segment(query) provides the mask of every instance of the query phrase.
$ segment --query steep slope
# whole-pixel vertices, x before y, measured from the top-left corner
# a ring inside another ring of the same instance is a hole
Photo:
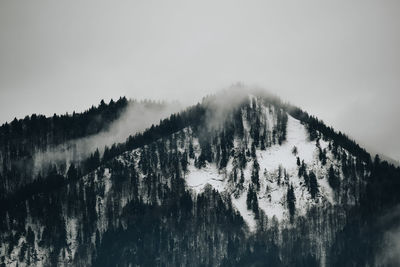
[[[63,175],[71,163],[76,164],[85,160],[95,153],[97,149],[103,150],[106,145],[110,146],[117,142],[125,141],[129,135],[138,131],[142,131],[159,120],[178,110],[179,105],[174,104],[173,109],[171,104],[145,101],[128,100],[124,97],[115,102],[111,100],[107,105],[103,100],[97,107],[93,107],[82,113],[65,114],[60,116],[55,114],[51,118],[35,114],[22,120],[15,119],[11,124],[6,123],[0,127],[0,199],[7,195],[17,193],[33,182],[47,178],[57,172]],[[89,171],[82,169],[83,173]],[[126,122],[130,122],[127,127]]]
[[[78,166],[71,165],[65,177],[60,178],[58,186],[42,191],[33,190],[23,198],[8,199],[2,204],[0,232],[1,248],[0,252],[1,262],[8,266],[52,266],[56,265],[95,266],[188,266],[335,266],[339,253],[347,244],[337,239],[354,221],[352,214],[364,200],[376,168],[372,168],[367,154],[353,142],[324,125],[316,119],[269,96],[234,92],[230,97],[213,96],[205,99],[201,104],[173,116],[143,133],[131,137],[126,143],[117,145],[92,166],[93,170],[80,178]],[[360,260],[347,257],[351,265],[359,265]],[[374,258],[365,258],[364,264]]]

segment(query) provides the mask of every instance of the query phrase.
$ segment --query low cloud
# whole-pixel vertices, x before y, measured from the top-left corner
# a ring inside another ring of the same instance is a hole
[[[215,97],[204,98],[203,102],[207,107],[206,119],[209,129],[214,129],[219,127],[225,122],[227,117],[232,114],[232,111],[242,103],[247,100],[249,100],[249,95],[261,96],[259,95],[275,97],[264,89],[254,86],[248,86],[241,83],[236,83],[225,89],[223,89],[216,93]]]
[[[148,128],[153,124],[158,124],[160,120],[168,117],[173,113],[177,112],[183,107],[178,103],[161,103],[157,104],[144,101],[145,102],[131,102],[118,119],[110,124],[107,130],[101,132],[95,135],[69,141],[65,143],[49,149],[43,152],[36,153],[34,157],[34,163],[35,171],[45,170],[49,163],[61,163],[65,162],[67,166],[72,162],[82,160],[86,158],[98,148],[102,153],[106,145],[111,146],[116,143],[124,142],[129,136],[142,131]]]
[[[400,266],[400,205],[393,209],[380,219],[379,227],[383,227],[389,229],[384,233],[383,238],[382,248],[378,255],[376,259],[376,266]]]

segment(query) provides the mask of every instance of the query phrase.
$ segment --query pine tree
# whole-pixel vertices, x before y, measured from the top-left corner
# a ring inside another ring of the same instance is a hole
[[[189,158],[194,159],[195,157],[193,145],[193,141],[191,139],[189,142]]]
[[[295,205],[296,199],[295,197],[293,185],[290,185],[288,188],[286,198],[287,198],[287,202],[290,218],[292,222],[293,217],[295,213]]]
[[[240,172],[240,178],[239,182],[242,186],[243,185],[245,180],[244,177],[243,169],[241,169]]]
[[[294,146],[292,150],[292,154],[295,156],[299,155],[298,154],[298,150],[296,146]]]
[[[255,142],[253,142],[251,148],[251,156],[254,158],[256,158],[256,147]]]
[[[245,168],[247,163],[246,154],[244,148],[243,148],[239,154],[238,156],[239,158],[239,165],[241,169]]]
[[[226,147],[221,145],[221,154],[220,165],[220,169],[222,169],[226,167],[228,162],[229,158],[228,154],[226,150]]]
[[[78,177],[77,169],[76,169],[74,164],[72,162],[68,170],[67,175],[68,180],[73,181],[77,179]]]
[[[331,165],[329,169],[328,175],[328,179],[329,185],[333,188],[331,189],[336,190],[340,188],[340,180],[338,176],[336,174],[334,169],[332,165]]]
[[[183,172],[186,172],[187,171],[188,161],[188,154],[186,151],[182,154],[181,163],[181,164]]]
[[[237,180],[238,177],[236,176],[238,176],[237,173],[237,167],[234,167],[233,170],[233,180],[236,184]]]
[[[322,150],[319,146],[319,158],[323,166],[324,165],[325,165],[327,160],[326,151],[326,149]]]
[[[100,153],[98,149],[97,148],[93,155],[93,165],[94,169],[96,167],[100,164]]]
[[[253,187],[251,186],[249,186],[247,193],[246,201],[246,205],[248,210],[251,210],[252,206],[252,201]]]
[[[265,150],[265,148],[269,145],[266,142],[267,138],[267,134],[266,125],[264,125],[263,132],[261,139],[261,149],[264,150]]]
[[[258,163],[257,159],[254,159],[252,172],[251,176],[251,180],[254,186],[255,185],[258,192],[260,188],[259,175],[259,171],[260,167]]]
[[[242,110],[239,108],[237,112],[235,114],[235,130],[237,134],[240,139],[243,138],[244,132],[243,122],[242,117]]]
[[[302,160],[301,165],[299,168],[298,172],[298,176],[300,177],[304,176],[304,175],[306,172],[306,163],[305,165],[304,160]],[[300,158],[298,161],[299,163]]]
[[[212,148],[210,142],[210,141],[206,136],[200,143],[201,149],[201,153],[198,160],[198,163],[200,167],[205,167],[206,163],[206,161],[210,163],[212,162],[213,158]]]
[[[265,137],[264,134],[261,138],[261,145],[260,146],[261,150],[265,150],[266,149],[265,142]]]
[[[310,195],[311,193],[312,198],[315,198],[318,192],[319,192],[317,179],[316,176],[313,171],[310,171],[309,176],[309,180],[310,186],[309,184],[310,191]]]
[[[254,189],[253,186],[250,185],[248,189],[246,201],[247,208],[248,210],[252,210],[256,216],[257,219],[259,212],[258,200],[257,193]]]

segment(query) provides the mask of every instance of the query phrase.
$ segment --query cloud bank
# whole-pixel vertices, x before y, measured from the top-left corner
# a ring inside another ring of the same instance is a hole
[[[128,106],[118,119],[110,124],[107,130],[101,132],[95,135],[85,137],[69,141],[65,143],[49,149],[43,152],[39,152],[34,155],[34,168],[36,171],[44,170],[51,163],[55,164],[66,163],[67,167],[72,162],[80,161],[86,158],[98,148],[101,153],[107,145],[109,147],[114,144],[123,142],[131,135],[145,130],[154,124],[158,124],[160,120],[169,117],[172,113],[176,113],[182,108],[181,104],[174,102],[157,104],[148,102],[130,102]]]

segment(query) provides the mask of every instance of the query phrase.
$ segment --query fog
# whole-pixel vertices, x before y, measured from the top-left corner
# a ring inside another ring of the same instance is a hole
[[[209,131],[212,131],[221,127],[226,120],[228,116],[232,113],[233,109],[238,107],[249,95],[255,89],[247,87],[244,84],[238,83],[230,86],[230,87],[222,89],[215,94],[210,97],[205,97],[201,103],[207,106],[205,117],[206,125]]]
[[[261,96],[273,98],[279,98],[278,96],[273,94],[264,88],[262,88],[255,86],[249,86],[243,83],[236,83],[224,88],[209,96],[205,97],[201,103],[207,106],[205,117],[206,124],[210,131],[217,129],[225,123],[228,116],[232,115],[233,111],[245,101],[250,99],[249,96]]]
[[[397,102],[400,96],[400,3],[396,0],[280,1],[202,1],[198,2],[174,0],[166,2],[146,1],[131,1],[75,0],[63,2],[46,0],[29,1],[2,0],[0,4],[0,123],[34,113],[52,114],[84,110],[103,99],[108,100],[125,96],[138,99],[175,100],[185,103],[194,103],[206,95],[238,81],[265,88],[318,117],[373,150],[400,160],[400,142],[398,138],[400,127],[400,106]]]
[[[41,171],[46,171],[51,165],[55,163],[59,165],[65,163],[67,167],[73,162],[80,162],[85,159],[97,150],[102,154],[106,146],[110,147],[115,144],[124,142],[130,136],[142,132],[153,125],[157,125],[161,119],[167,118],[172,114],[182,111],[186,106],[178,102],[167,102],[153,103],[146,101],[129,101],[128,105],[122,112],[119,118],[113,122],[104,130],[97,134],[77,139],[72,140],[54,147],[50,147],[46,150],[37,152],[34,156],[34,169],[36,174]],[[203,97],[198,102],[207,106],[205,117],[206,124],[209,131],[211,131],[221,127],[233,110],[251,94],[258,95],[273,96],[268,91],[262,88],[248,86],[242,83],[237,83],[219,90],[214,94]]]
[[[78,139],[72,140],[66,143],[35,154],[34,159],[35,171],[43,170],[49,163],[58,163],[66,162],[67,166],[72,162],[76,162],[86,158],[98,148],[101,154],[106,146],[110,147],[114,144],[124,142],[129,136],[145,130],[154,124],[158,124],[160,120],[168,117],[173,113],[178,112],[182,107],[179,103],[173,102],[167,102],[154,105],[149,105],[144,102],[134,102],[130,101],[127,107],[122,113],[118,119],[111,123],[108,129],[104,130],[97,134]]]
[[[379,223],[381,224],[378,226],[384,229],[389,229],[385,233],[383,239],[383,243],[381,247],[381,250],[377,257],[376,262],[377,266],[400,266],[400,207],[399,205],[391,210],[385,215],[381,217]]]

